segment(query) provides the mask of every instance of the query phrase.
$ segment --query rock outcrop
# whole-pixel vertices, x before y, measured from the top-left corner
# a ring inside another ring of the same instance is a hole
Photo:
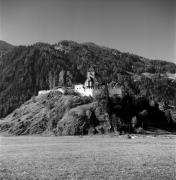
[[[0,121],[0,131],[3,132],[14,135],[44,134],[67,135],[78,135],[92,133],[102,133],[110,131],[110,123],[109,116],[104,105],[102,103],[101,105],[89,97],[82,97],[74,95],[63,95],[59,92],[52,92],[47,94],[36,96],[32,98],[5,118]]]

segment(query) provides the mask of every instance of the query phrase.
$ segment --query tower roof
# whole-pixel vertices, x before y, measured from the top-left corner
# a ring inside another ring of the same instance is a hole
[[[94,68],[91,66],[90,66],[88,70],[88,72],[95,72]]]

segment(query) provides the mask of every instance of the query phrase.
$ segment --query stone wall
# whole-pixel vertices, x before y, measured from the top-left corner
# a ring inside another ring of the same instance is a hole
[[[75,92],[77,92],[81,94],[83,96],[90,96],[94,97],[101,94],[101,92],[105,89],[101,87],[99,88],[86,88],[82,85],[75,85],[75,89],[74,87]],[[108,89],[109,93],[109,96],[118,95],[121,97],[122,95],[122,89],[121,87],[117,87],[113,88],[109,87]]]
[[[93,96],[93,89],[91,88],[86,88],[82,85],[75,85],[74,91],[79,93],[83,96]]]
[[[109,96],[118,95],[121,97],[122,95],[122,88],[120,87],[116,88],[111,88],[107,89],[109,90]]]
[[[38,93],[38,95],[41,95],[46,94],[52,92],[60,92],[64,94],[65,90],[62,88],[58,88],[56,89],[44,90],[40,90]]]

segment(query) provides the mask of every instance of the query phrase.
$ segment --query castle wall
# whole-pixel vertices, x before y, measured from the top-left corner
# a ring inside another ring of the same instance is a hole
[[[93,89],[86,88],[85,91],[85,96],[93,96]]]
[[[95,88],[97,89],[93,89],[93,97],[94,97],[101,94],[102,90],[102,88]]]
[[[79,93],[83,96],[93,96],[93,89],[89,88],[84,88],[84,86],[82,85],[75,85],[74,89],[76,93],[77,91]]]
[[[108,89],[109,93],[109,96],[118,95],[121,97],[122,95],[122,88],[120,87],[116,88],[118,87],[114,88],[110,88]]]
[[[38,94],[39,95],[48,94],[46,93],[55,92],[60,92],[64,94],[65,90],[62,88],[57,88],[57,89],[43,90],[39,91]]]
[[[42,90],[38,92],[38,95],[46,94],[52,91],[50,90]]]
[[[87,88],[83,86],[85,85],[80,84],[82,85],[75,85],[75,89],[74,87],[75,92],[77,92],[81,94],[83,96],[90,96],[94,97],[100,94],[101,94],[101,93],[103,89],[104,88]],[[120,87],[116,87],[114,88],[110,87],[108,88],[109,96],[118,95],[121,97],[122,95],[122,88]]]

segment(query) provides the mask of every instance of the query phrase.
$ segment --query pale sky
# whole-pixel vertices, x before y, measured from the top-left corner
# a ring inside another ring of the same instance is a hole
[[[54,43],[63,40],[73,40],[81,43],[84,42],[93,42],[100,45],[114,48],[124,52],[129,52],[153,59],[161,59],[176,62],[176,12],[176,5],[175,0],[0,0],[0,39],[16,45],[21,45],[32,44],[39,41],[43,42]]]
[[[2,0],[0,0],[0,39],[2,39]]]

